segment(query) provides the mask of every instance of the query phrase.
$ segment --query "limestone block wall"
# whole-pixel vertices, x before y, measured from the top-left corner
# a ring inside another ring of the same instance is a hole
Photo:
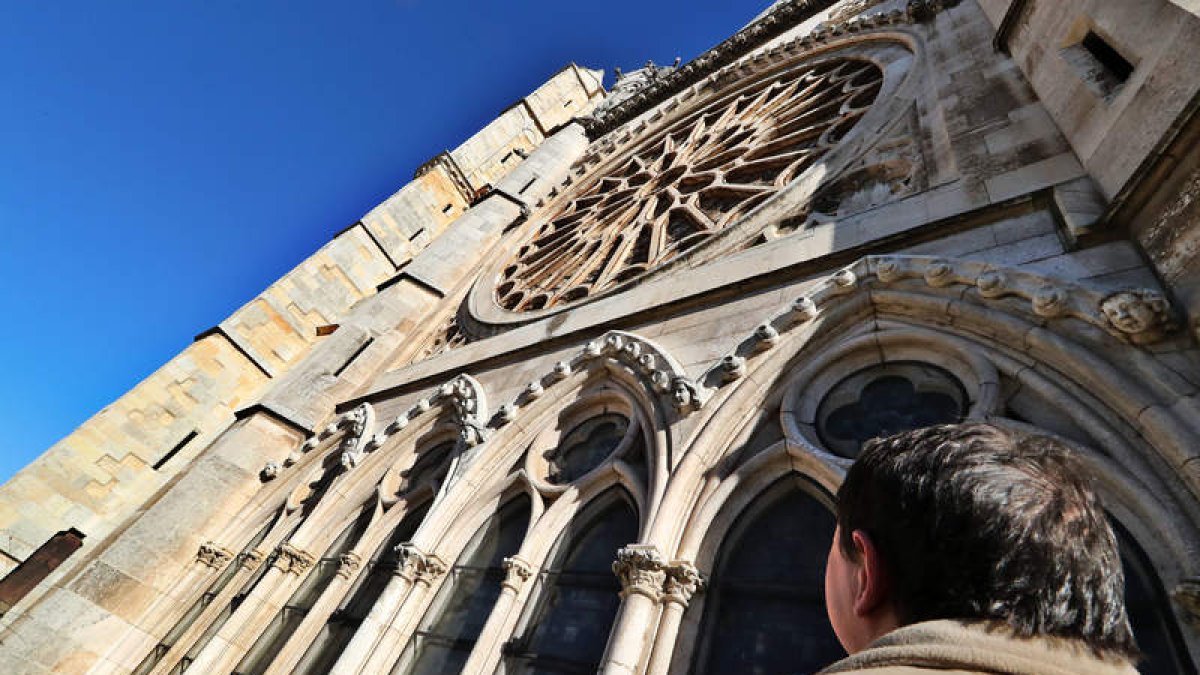
[[[342,322],[351,308],[372,295],[481,197],[487,187],[512,171],[545,137],[545,132],[591,109],[604,94],[600,73],[570,65],[458,148],[436,158],[416,173],[414,180],[211,330],[113,404],[105,408],[0,487],[0,576],[7,573],[56,532],[73,526],[86,534],[84,551],[101,540],[191,461],[236,418],[234,413],[255,403],[271,383],[282,378],[326,338],[316,330]]]

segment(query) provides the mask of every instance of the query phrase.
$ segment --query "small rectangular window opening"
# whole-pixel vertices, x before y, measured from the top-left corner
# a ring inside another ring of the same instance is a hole
[[[512,158],[513,154],[514,153],[510,151],[503,156],[500,161],[502,164],[507,162]]]
[[[1093,30],[1089,30],[1080,42],[1062,50],[1063,58],[1073,66],[1090,89],[1105,99],[1112,99],[1131,76],[1134,70],[1134,65],[1106,40]]]
[[[409,237],[410,242],[415,240],[423,234],[424,234],[425,230],[424,228],[421,228],[412,233]]]
[[[453,209],[453,204],[448,204],[443,207],[442,212],[444,214],[449,214]]]
[[[36,587],[80,547],[86,535],[74,527],[54,535],[2,579],[0,579],[0,617]]]
[[[188,434],[168,452],[161,457],[152,467],[156,471],[161,469],[165,465],[173,458],[190,442],[197,437],[198,432],[194,430]]]
[[[563,108],[569,108],[573,103],[573,99],[569,99],[563,104]]]

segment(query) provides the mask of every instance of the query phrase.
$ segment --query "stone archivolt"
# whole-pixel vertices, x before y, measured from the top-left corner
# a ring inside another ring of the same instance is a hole
[[[496,291],[496,302],[509,311],[537,311],[576,301],[609,290],[671,260],[720,232],[820,161],[852,129],[879,96],[884,78],[881,68],[870,60],[843,56],[804,64],[759,80],[724,95],[655,135],[612,169],[594,177],[549,220],[503,269]]]

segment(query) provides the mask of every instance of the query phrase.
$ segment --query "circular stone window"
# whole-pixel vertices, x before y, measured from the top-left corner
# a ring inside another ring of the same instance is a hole
[[[884,80],[884,69],[872,60],[847,56],[828,58],[747,82],[656,133],[571,190],[532,238],[504,265],[495,288],[495,303],[512,313],[546,310],[598,295],[663,265],[716,235],[810,168],[819,165],[860,120],[880,95]]]
[[[855,458],[867,440],[938,424],[959,422],[968,410],[968,397],[961,383],[950,373],[942,368],[919,362],[895,362],[869,367],[848,376],[832,388],[819,405],[816,417],[817,434],[827,449],[843,457]]]
[[[587,420],[571,430],[557,447],[546,456],[549,467],[549,482],[560,485],[572,482],[585,475],[605,461],[620,444],[629,429],[629,420],[621,414],[604,414]]]

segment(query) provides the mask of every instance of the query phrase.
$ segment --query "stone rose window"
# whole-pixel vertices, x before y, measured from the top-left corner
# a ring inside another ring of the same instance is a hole
[[[959,422],[968,410],[968,397],[961,383],[951,374],[942,368],[918,362],[895,362],[863,369],[842,380],[824,398],[817,411],[817,429],[819,437],[828,449],[844,457],[855,458],[867,440],[937,424]]]
[[[884,71],[872,60],[845,56],[811,63],[748,82],[649,136],[620,159],[579,184],[576,192],[561,199],[561,206],[501,270],[494,298],[503,309],[519,312],[545,310],[605,292],[670,261],[716,235],[826,157],[875,102],[883,86]]]

